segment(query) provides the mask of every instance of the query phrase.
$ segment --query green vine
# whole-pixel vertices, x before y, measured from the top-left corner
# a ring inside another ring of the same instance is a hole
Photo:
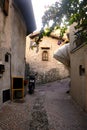
[[[57,27],[60,29],[60,36],[63,36],[67,27],[74,23],[74,22],[77,23],[75,27],[76,31],[75,35],[76,37],[76,39],[75,40],[79,38],[79,37],[84,39],[83,42],[87,43],[87,33],[86,35],[87,29],[87,1],[85,0],[62,0],[59,2],[55,2],[53,5],[49,6],[48,10],[46,10],[42,18],[43,27],[40,32],[40,34],[38,38],[37,43],[39,43],[39,40],[44,36],[42,35],[46,35],[49,36],[52,31]],[[51,20],[53,23],[53,24],[50,28],[49,24]],[[61,27],[61,22],[63,25],[63,27]],[[46,27],[47,25],[47,29],[43,29]]]

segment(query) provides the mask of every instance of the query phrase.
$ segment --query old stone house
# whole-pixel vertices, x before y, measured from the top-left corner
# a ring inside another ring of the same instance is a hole
[[[32,34],[28,36],[27,35],[26,48],[26,60],[28,64],[29,62],[29,67],[30,69],[29,74],[35,74],[35,73],[37,74],[36,79],[36,83],[40,84],[41,83],[45,83],[53,81],[64,78],[68,76],[69,76],[69,72],[66,66],[64,65],[60,62],[53,58],[53,55],[56,49],[61,48],[59,47],[63,45],[61,43],[59,46],[59,42],[62,42],[58,40],[58,36],[53,34],[48,37],[46,36],[44,36],[38,46],[35,43],[35,38],[37,38],[38,34],[37,32],[36,32]]]
[[[83,109],[87,111],[87,44],[85,44],[79,41],[77,45],[75,41],[74,43],[75,39],[75,37],[74,32],[75,32],[74,28],[75,24],[73,24],[70,28],[70,44],[71,42],[70,46],[71,45],[70,49],[71,49],[70,59],[71,63],[71,87],[70,92],[72,97]]]
[[[11,92],[12,85],[12,81],[13,77],[22,77],[24,80],[25,64],[25,53],[26,39],[26,35],[27,35],[33,31],[35,30],[35,24],[33,12],[32,8],[31,1],[28,2],[27,0],[26,2],[23,0],[0,0],[0,105],[4,102],[10,99],[11,99],[12,91]],[[28,18],[28,19],[26,18],[27,16]]]

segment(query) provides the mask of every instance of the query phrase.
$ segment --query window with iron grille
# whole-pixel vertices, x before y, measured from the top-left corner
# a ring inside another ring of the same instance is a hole
[[[43,51],[42,54],[42,61],[48,61],[48,51]]]

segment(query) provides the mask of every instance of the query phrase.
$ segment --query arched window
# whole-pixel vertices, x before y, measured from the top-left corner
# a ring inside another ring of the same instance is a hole
[[[42,60],[44,61],[48,61],[48,51],[43,51],[42,54]]]

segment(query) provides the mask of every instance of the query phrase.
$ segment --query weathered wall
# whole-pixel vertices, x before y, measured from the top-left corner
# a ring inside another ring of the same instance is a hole
[[[69,77],[69,74],[67,68],[61,63],[53,58],[53,55],[54,51],[58,49],[61,45],[60,46],[56,43],[58,43],[58,40],[54,38],[46,37],[44,37],[41,43],[40,42],[38,49],[39,49],[38,52],[36,47],[34,47],[32,51],[32,49],[30,49],[30,41],[29,37],[27,37],[27,41],[26,46],[27,44],[26,51],[26,61],[29,63],[30,67],[30,71],[32,71],[33,73],[33,71],[37,73],[37,78],[36,76],[37,82],[38,83],[44,83],[56,80],[67,77],[68,75]],[[42,52],[46,49],[42,49],[42,47],[45,48],[43,47],[47,47],[50,48],[46,51],[48,51],[48,61],[42,61]]]
[[[85,67],[85,83],[84,81],[85,85],[85,101],[84,99],[85,105],[85,110],[87,113],[87,46],[84,53],[84,58],[85,64],[84,69]]]
[[[70,48],[71,52],[70,58],[71,64],[71,86],[70,90],[72,98],[84,109],[87,111],[87,45],[85,44],[79,45],[81,46],[76,47],[76,43],[74,42],[75,38],[74,33],[75,32],[74,25],[76,24],[73,24],[70,28],[70,40],[71,50]]]
[[[9,89],[10,91],[11,83],[11,76],[22,76],[23,78],[24,74],[24,68],[25,58],[24,60],[25,56],[25,44],[26,40],[25,42],[26,30],[25,23],[24,23],[20,13],[13,3],[12,2],[11,0],[10,0],[9,7],[9,11],[8,16],[5,16],[5,15],[2,10],[0,6],[0,62],[5,65],[5,71],[0,79],[0,103],[2,103],[3,97],[3,90],[7,90]],[[8,51],[8,55],[9,59],[7,63],[5,60],[5,55]]]
[[[20,76],[24,77],[25,65],[25,53],[26,37],[26,28],[21,15],[20,12],[15,8],[17,7],[14,7],[12,13],[13,11],[12,16],[13,18],[11,22],[12,29],[11,40],[11,49],[12,59],[11,57],[12,63],[12,76]]]
[[[86,81],[87,77],[87,66],[86,68],[87,62],[86,58],[87,50],[87,45],[84,46],[79,49],[78,49],[75,51],[71,53],[71,94],[75,101],[79,104],[80,104],[83,109],[87,108],[86,103],[87,105],[86,101],[87,103],[86,97],[87,93],[86,89],[87,91],[87,85]]]
[[[5,65],[5,71],[0,79],[0,103],[2,103],[3,97],[2,96],[3,92],[2,94],[3,91],[2,90],[8,89],[10,86],[10,71],[9,64],[7,63],[5,63],[5,53],[10,51],[11,36],[11,29],[10,22],[11,18],[9,17],[10,16],[6,17],[2,10],[1,5],[0,7],[0,62]],[[10,14],[10,9],[9,12]]]
[[[76,43],[74,42],[75,40],[75,34],[74,36],[75,31],[76,31],[74,27],[76,24],[77,23],[73,23],[70,27],[69,32],[70,30],[69,36],[70,34],[70,50],[72,50],[76,47]]]

